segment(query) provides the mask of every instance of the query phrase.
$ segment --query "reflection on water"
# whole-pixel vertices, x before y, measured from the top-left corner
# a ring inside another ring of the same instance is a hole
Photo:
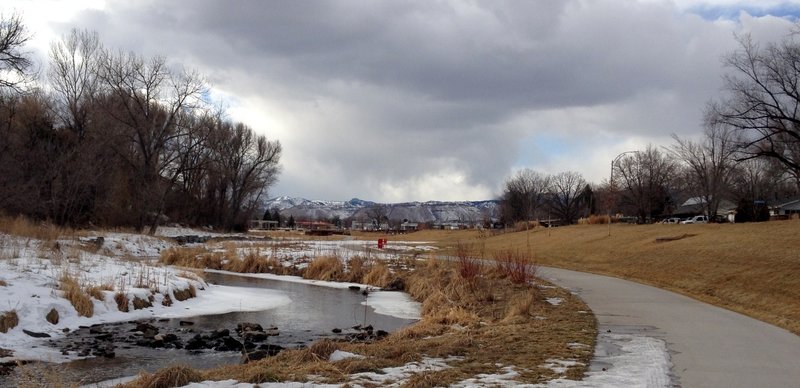
[[[258,312],[239,312],[169,320],[165,322],[152,322],[155,326],[177,330],[181,321],[190,321],[194,323],[191,328],[196,334],[218,329],[228,329],[232,332],[238,323],[248,322],[261,324],[264,328],[277,327],[280,334],[269,338],[267,342],[289,348],[302,346],[316,339],[333,336],[332,328],[346,328],[356,325],[371,325],[376,329],[392,332],[415,321],[376,314],[372,308],[361,304],[365,298],[360,292],[306,284],[219,274],[206,274],[209,283],[231,286],[262,288],[282,291],[288,295],[292,302],[272,309]],[[198,352],[193,354],[185,350],[132,347],[127,349],[121,345],[116,350],[116,357],[112,359],[98,358],[76,361],[56,366],[45,366],[65,381],[87,384],[136,374],[142,371],[150,372],[174,364],[186,364],[196,368],[207,368],[220,365],[238,363],[241,355],[237,352]],[[16,386],[14,376],[0,376],[0,387]]]

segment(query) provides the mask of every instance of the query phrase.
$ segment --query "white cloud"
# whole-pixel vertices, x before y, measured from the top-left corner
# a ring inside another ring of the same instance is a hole
[[[215,93],[230,104],[229,114],[284,145],[283,173],[270,194],[341,200],[356,197],[379,201],[487,198],[497,194],[504,178],[520,166],[551,172],[576,170],[595,183],[605,179],[608,162],[620,151],[668,142],[671,132],[686,136],[699,132],[705,102],[720,94],[722,68],[719,56],[735,48],[734,32],[752,32],[757,39],[778,40],[793,24],[783,18],[736,13],[736,19],[710,19],[697,10],[721,7],[754,9],[751,3],[731,1],[627,1],[433,2],[279,2],[241,1],[234,7],[222,2],[197,0],[190,2],[91,2],[85,7],[54,2],[47,13],[32,3],[15,1],[40,39],[52,39],[72,26],[97,30],[108,47],[139,51],[146,55],[161,54],[207,74]],[[767,9],[795,5],[799,2],[768,2]]]

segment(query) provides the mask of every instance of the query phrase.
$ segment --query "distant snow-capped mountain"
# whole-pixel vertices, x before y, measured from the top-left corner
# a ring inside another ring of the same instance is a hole
[[[264,206],[268,209],[278,209],[281,215],[285,217],[293,216],[297,220],[303,219],[310,220],[328,220],[338,216],[340,219],[367,220],[374,218],[376,212],[381,212],[391,220],[396,221],[408,220],[412,222],[432,222],[436,223],[453,222],[467,222],[472,223],[490,219],[499,219],[499,200],[449,202],[437,201],[384,204],[354,198],[348,201],[325,201],[283,196],[267,200]]]

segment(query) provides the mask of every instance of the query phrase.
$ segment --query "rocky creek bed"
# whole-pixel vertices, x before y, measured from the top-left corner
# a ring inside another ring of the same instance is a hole
[[[375,313],[372,307],[361,305],[365,298],[360,292],[303,284],[261,279],[254,279],[231,275],[208,274],[211,282],[218,284],[277,289],[289,295],[293,303],[273,309],[255,312],[237,312],[178,319],[157,319],[100,324],[76,329],[59,338],[47,339],[38,345],[52,347],[63,354],[83,359],[61,364],[40,363],[19,368],[14,365],[0,366],[0,388],[16,386],[21,369],[43,369],[35,373],[48,373],[46,368],[57,368],[58,374],[66,383],[88,384],[137,374],[143,371],[151,372],[173,364],[185,364],[195,368],[204,368],[251,361],[276,354],[283,349],[303,347],[318,339],[327,338],[349,341],[370,341],[384,336],[415,321]]]

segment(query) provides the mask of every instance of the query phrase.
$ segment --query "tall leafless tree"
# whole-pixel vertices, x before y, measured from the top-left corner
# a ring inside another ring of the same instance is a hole
[[[519,171],[505,182],[505,188],[503,196],[502,207],[504,218],[511,222],[522,221],[522,220],[529,221],[535,219],[546,201],[550,186],[551,177],[533,170],[527,168]]]
[[[224,208],[228,210],[224,217],[224,224],[227,229],[233,229],[245,221],[239,217],[243,214],[249,215],[254,211],[266,188],[270,186],[276,180],[278,169],[278,162],[281,152],[281,144],[276,141],[268,141],[265,136],[256,134],[252,129],[241,123],[236,123],[219,141],[220,150],[217,161],[221,173],[224,180],[224,193],[222,198],[228,202]]]
[[[640,222],[646,222],[651,217],[662,211],[669,193],[670,182],[676,172],[676,166],[669,156],[662,153],[654,145],[648,145],[646,150],[633,153],[622,158],[614,167],[614,179],[621,182],[623,199],[628,201],[636,210]]]
[[[94,99],[99,90],[99,81],[98,77],[100,61],[103,51],[97,32],[73,29],[59,41],[52,43],[50,53],[50,64],[48,76],[57,104],[57,111],[65,127],[75,132],[80,140],[84,139],[94,104]]]
[[[166,197],[178,178],[181,168],[174,165],[181,161],[182,141],[190,127],[182,122],[195,109],[205,88],[205,83],[196,73],[183,71],[176,73],[169,69],[163,56],[146,60],[134,53],[104,54],[99,75],[105,92],[108,96],[105,112],[117,121],[116,135],[125,140],[117,150],[119,154],[131,169],[133,178],[134,204],[137,211],[136,230],[142,230],[149,222],[151,235],[156,230]]]
[[[579,217],[582,206],[583,191],[587,183],[580,173],[569,171],[553,175],[551,179],[549,204],[555,216],[559,218],[564,222],[568,224],[574,223]]]
[[[800,45],[797,32],[776,43],[769,43],[762,47],[748,35],[739,38],[740,49],[724,57],[724,64],[733,71],[724,77],[727,96],[721,102],[712,104],[713,119],[720,123],[732,126],[741,132],[741,148],[744,156],[740,159],[762,157],[775,158],[796,176],[800,177]],[[796,183],[800,189],[800,178]]]
[[[16,14],[9,15],[11,16],[0,15],[0,76],[0,88],[9,88],[17,90],[24,81],[28,71],[32,64],[27,53],[23,51],[23,47],[30,37],[20,15]]]
[[[712,122],[707,123],[702,141],[696,142],[673,135],[675,142],[670,149],[676,160],[685,167],[687,174],[687,181],[691,195],[700,197],[706,215],[712,220],[716,216],[721,202],[726,194],[730,189],[731,182],[734,176],[738,146],[739,142],[737,132],[731,127],[721,123]]]

